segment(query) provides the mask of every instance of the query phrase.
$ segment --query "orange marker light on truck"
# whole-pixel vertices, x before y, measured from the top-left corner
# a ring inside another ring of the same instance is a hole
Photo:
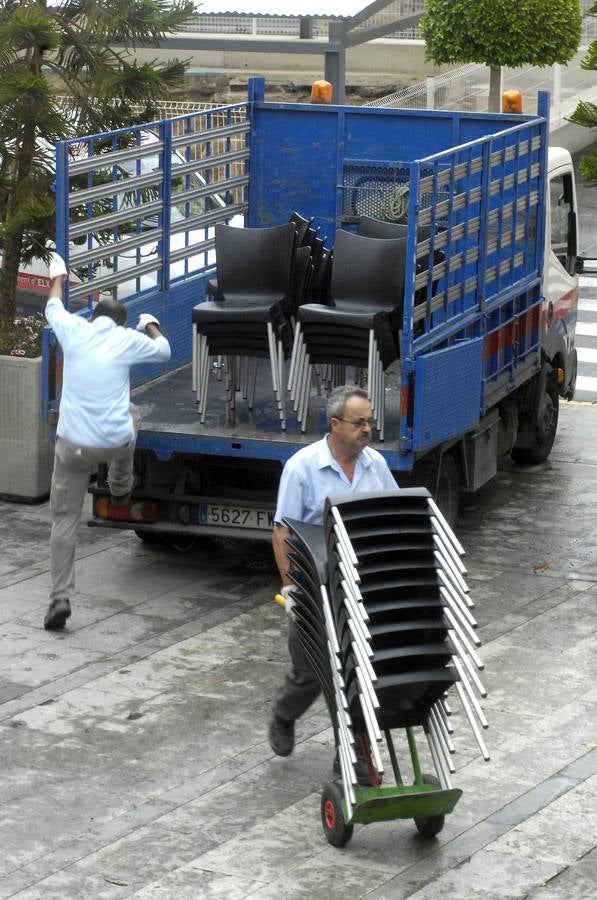
[[[311,91],[311,102],[316,103],[321,103],[330,104],[332,101],[333,87],[330,82],[323,80],[318,80],[313,83]]]
[[[522,114],[522,93],[517,90],[508,90],[502,94],[502,113],[507,113]]]

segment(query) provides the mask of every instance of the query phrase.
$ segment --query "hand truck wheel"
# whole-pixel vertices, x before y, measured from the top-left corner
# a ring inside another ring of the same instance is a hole
[[[426,838],[433,838],[442,831],[445,823],[445,815],[435,815],[437,816],[419,817],[414,818],[415,825],[420,835]],[[423,774],[423,783],[440,786],[439,780],[435,775]]]
[[[353,833],[353,825],[345,823],[342,807],[343,793],[342,788],[338,782],[331,782],[324,786],[321,799],[321,815],[323,830],[328,842],[334,846],[341,847],[350,841]]]

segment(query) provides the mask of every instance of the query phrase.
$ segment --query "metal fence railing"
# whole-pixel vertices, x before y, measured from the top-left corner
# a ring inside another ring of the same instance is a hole
[[[300,4],[297,4],[297,12],[295,16],[258,16],[236,15],[202,15],[200,9],[185,22],[184,31],[195,33],[278,35],[298,37],[300,32]],[[371,16],[355,28],[357,32],[366,28],[374,28],[395,21],[398,17],[424,11],[425,0],[395,0],[384,9]],[[583,24],[583,45],[597,38],[597,18],[584,16]],[[329,20],[322,17],[311,18],[312,36],[318,38],[327,37]],[[402,30],[385,36],[389,38],[417,40],[421,38],[419,26],[410,26]],[[581,0],[581,8],[584,14],[594,4],[595,0]],[[363,7],[367,6],[364,0]]]
[[[246,102],[199,111],[187,111],[184,115],[92,136],[74,138],[57,144],[56,193],[66,201],[57,207],[57,231],[59,246],[80,283],[69,285],[69,300],[90,304],[107,290],[123,298],[164,285],[165,271],[172,283],[206,267],[213,258],[214,225],[245,215],[247,204],[249,146],[247,140],[249,125]]]
[[[521,91],[523,98],[523,109],[526,114],[536,112],[537,92],[545,89],[551,94],[550,125],[553,129],[561,124],[564,117],[571,114],[579,100],[586,94],[594,93],[597,88],[595,74],[580,67],[587,48],[582,48],[567,66],[504,68],[502,72],[502,91],[513,89]],[[456,67],[438,76],[431,76],[422,82],[369,102],[366,106],[432,109],[460,109],[464,111],[486,111],[489,88],[489,68],[483,65],[469,64]]]

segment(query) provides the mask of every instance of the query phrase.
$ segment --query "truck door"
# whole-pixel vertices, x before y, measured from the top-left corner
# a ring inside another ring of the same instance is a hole
[[[576,353],[574,347],[578,300],[577,249],[578,243],[575,186],[571,162],[562,165],[550,167],[549,182],[544,283],[544,322],[546,330],[544,344],[544,351],[554,367],[563,369],[565,374],[559,386],[562,394],[569,394],[576,372]]]

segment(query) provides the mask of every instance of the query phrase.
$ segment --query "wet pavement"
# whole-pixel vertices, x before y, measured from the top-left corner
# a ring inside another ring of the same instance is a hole
[[[548,900],[582,900],[594,896],[597,879],[597,482],[597,410],[592,405],[562,404],[559,436],[549,462],[528,469],[508,464],[478,494],[464,496],[457,532],[467,551],[468,576],[481,638],[490,762],[484,763],[456,705],[455,784],[464,794],[437,839],[425,842],[408,820],[355,826],[352,842],[340,850],[327,845],[320,824],[321,787],[331,779],[332,733],[322,701],[298,724],[296,753],[284,760],[272,755],[266,736],[271,698],[285,668],[285,616],[271,598],[278,584],[269,547],[228,541],[206,544],[187,553],[143,545],[134,534],[88,529],[81,523],[73,613],[63,634],[46,633],[41,625],[48,598],[49,507],[0,503],[0,658],[0,803],[0,896],[47,900],[118,898],[305,900],[321,896],[355,900],[541,898]],[[403,734],[396,733],[399,763],[405,759]]]

